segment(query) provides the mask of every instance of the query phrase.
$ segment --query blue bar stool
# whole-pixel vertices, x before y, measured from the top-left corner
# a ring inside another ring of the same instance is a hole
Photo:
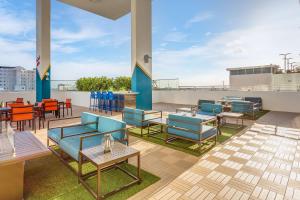
[[[101,95],[102,95],[100,91],[99,91],[97,92],[96,93],[96,103],[98,111],[100,111],[101,99]]]
[[[122,112],[124,109],[125,99],[125,95],[123,94],[119,94],[118,97],[118,106],[117,110],[120,112]]]
[[[90,109],[94,110],[95,109],[96,101],[96,93],[93,91],[91,91],[90,96],[90,104],[89,109],[92,110]]]

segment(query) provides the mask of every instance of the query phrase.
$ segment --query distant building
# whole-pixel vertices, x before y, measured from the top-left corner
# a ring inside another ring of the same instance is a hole
[[[300,91],[300,73],[295,72],[287,73],[283,73],[278,65],[264,65],[262,66],[253,66],[245,67],[229,68],[226,70],[230,72],[229,83],[230,81],[230,88],[235,89],[251,91],[253,90],[264,91],[279,90],[296,91]]]
[[[35,77],[36,73],[35,69],[33,70],[27,70],[24,68],[19,66],[15,67],[0,66],[0,91],[22,91],[35,90]]]

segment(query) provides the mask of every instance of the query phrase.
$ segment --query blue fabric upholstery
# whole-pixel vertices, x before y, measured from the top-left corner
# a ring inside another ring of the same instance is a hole
[[[253,108],[253,104],[252,102],[244,101],[233,101],[231,105],[232,105],[232,112],[241,113],[250,113],[254,111]]]
[[[198,100],[198,110],[201,110],[201,107],[202,103],[209,103],[213,104],[216,102],[213,100]]]
[[[98,119],[99,116],[95,114],[86,112],[82,112],[81,115],[81,124],[94,123],[96,124],[92,124],[86,125],[89,127],[93,129],[97,129],[97,125]]]
[[[168,117],[168,126],[173,126],[190,130],[194,131],[198,131],[200,132],[202,128],[202,124],[201,126],[202,121],[201,119],[187,116],[185,116],[181,113],[177,113],[175,114],[170,114]]]
[[[132,125],[138,127],[147,126],[148,124],[148,122],[141,122],[144,120],[149,119],[149,115],[145,115],[143,110],[131,108],[129,108],[125,107],[123,113],[124,111],[124,116],[123,120],[129,125]]]
[[[201,104],[201,110],[197,113],[200,114],[214,116],[222,112],[222,105],[220,104],[204,103]]]
[[[95,129],[93,129],[87,126],[75,126],[73,127],[69,127],[63,128],[63,136],[70,136],[76,134],[80,134],[84,133],[91,132],[95,131]],[[61,128],[56,128],[48,130],[48,137],[57,143],[61,140]]]
[[[82,136],[78,135],[80,136],[76,136],[64,138],[62,140],[61,139],[59,144],[61,149],[69,155],[74,159],[78,161],[79,160],[80,142],[80,137]],[[100,134],[96,136],[88,138],[83,140],[83,149],[84,149],[96,146],[101,144],[102,142],[103,135]]]
[[[98,132],[101,133],[108,132],[121,129],[125,129],[126,128],[126,124],[125,122],[110,118],[102,116],[99,116],[98,127]],[[125,130],[122,130],[122,131],[111,133],[112,137],[116,140],[123,140],[125,136]]]

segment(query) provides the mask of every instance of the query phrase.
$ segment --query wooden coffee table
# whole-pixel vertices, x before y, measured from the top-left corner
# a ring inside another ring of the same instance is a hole
[[[118,142],[116,142],[112,145],[111,152],[107,153],[104,153],[104,146],[102,145],[82,150],[80,153],[78,174],[79,182],[98,200],[103,199],[121,190],[129,187],[133,185],[141,182],[140,173],[140,152],[133,148],[127,146]],[[115,168],[120,170],[131,177],[133,181],[123,186],[105,194],[101,193],[101,171],[112,169],[110,168]],[[119,166],[119,164],[123,163],[130,158],[137,156],[137,175],[134,175]],[[82,173],[82,164],[85,159],[93,164],[97,169],[95,173],[91,173],[84,175]],[[96,192],[87,184],[85,180],[95,174],[97,177],[97,187]]]

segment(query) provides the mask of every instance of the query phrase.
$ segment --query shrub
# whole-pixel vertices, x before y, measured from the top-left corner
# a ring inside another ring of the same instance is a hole
[[[103,76],[101,77],[93,77],[81,78],[76,81],[76,86],[77,90],[82,91],[93,91],[112,90],[116,90],[114,91],[121,90],[130,90],[131,88],[131,78],[129,77],[123,77],[125,76],[118,77],[114,79]]]

